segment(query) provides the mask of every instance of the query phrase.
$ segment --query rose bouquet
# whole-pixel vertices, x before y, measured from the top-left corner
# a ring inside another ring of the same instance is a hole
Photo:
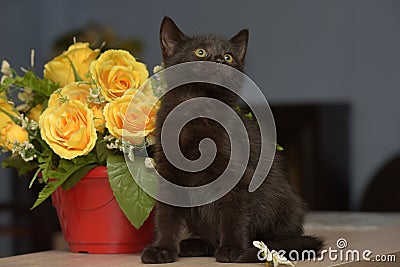
[[[58,188],[69,189],[78,183],[80,179],[96,166],[106,166],[111,187],[121,208],[131,223],[138,229],[146,220],[154,205],[154,200],[137,186],[129,171],[123,155],[128,155],[142,176],[151,175],[151,171],[147,170],[149,158],[135,158],[136,151],[143,151],[152,142],[157,100],[150,87],[141,88],[149,74],[145,64],[138,61],[128,52],[123,50],[108,50],[102,53],[97,49],[91,49],[88,43],[76,43],[44,66],[43,79],[34,73],[34,56],[32,50],[31,69],[23,69],[23,74],[19,75],[5,60],[2,62],[0,92],[0,146],[11,154],[3,161],[2,166],[16,168],[20,174],[32,173],[31,187],[34,182],[43,183],[43,188],[32,208],[38,206]],[[19,96],[12,102],[12,96]]]

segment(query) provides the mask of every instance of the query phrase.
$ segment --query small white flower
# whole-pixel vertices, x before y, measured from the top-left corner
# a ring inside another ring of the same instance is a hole
[[[8,61],[4,60],[3,59],[1,68],[1,72],[4,76],[11,77],[12,77],[12,74],[11,67]]]
[[[111,135],[107,135],[102,138],[106,141],[110,141],[114,139],[115,139],[115,137]]]
[[[97,98],[100,94],[100,89],[98,88],[90,88],[90,96],[94,98]]]
[[[0,84],[3,84],[6,78],[8,78],[8,77],[4,75],[1,77]]]
[[[115,137],[111,135],[108,135],[103,137],[103,139],[107,142],[106,147],[109,149],[119,149],[121,151],[125,152],[124,147],[122,143],[122,140]]]
[[[104,97],[101,95],[100,88],[90,88],[90,93],[88,97],[87,97],[89,102],[93,103],[98,104],[104,103],[105,101]]]
[[[21,154],[22,159],[26,162],[28,162],[34,159],[34,157],[32,156],[28,157],[27,158],[25,154]]]
[[[258,260],[262,261],[266,260],[266,263],[272,263],[274,267],[276,267],[280,265],[286,265],[293,266],[295,265],[291,262],[285,257],[274,250],[270,251],[266,245],[261,241],[253,241],[253,246],[260,249],[258,253],[257,254]]]
[[[14,77],[13,76],[10,64],[5,60],[2,61],[1,69],[1,73],[4,75],[1,77],[0,84],[3,84],[6,78],[10,77]]]
[[[28,142],[29,141],[24,141],[24,143],[20,144],[19,143],[17,144],[15,143],[12,150],[13,153],[18,152],[18,153],[25,162],[31,161],[32,160],[37,157],[34,145]]]
[[[34,130],[38,129],[39,125],[38,122],[34,121],[31,121],[30,125],[30,129],[33,131],[36,131]]]
[[[131,145],[128,149],[128,157],[131,162],[133,162],[135,158],[134,151],[134,147],[132,146]]]
[[[24,103],[25,104],[21,104],[17,106],[16,107],[17,111],[22,112],[27,112],[29,109],[30,108],[29,105]]]
[[[153,159],[149,157],[146,157],[145,160],[145,167],[151,169],[153,169],[155,165],[155,163]]]
[[[18,99],[22,101],[23,102],[30,102],[34,100],[33,91],[32,89],[28,87],[24,87],[23,91],[18,93]]]
[[[14,144],[11,150],[11,151],[13,154],[17,152],[19,149],[19,147],[15,146]]]
[[[146,145],[154,145],[155,143],[155,137],[153,136],[147,136],[146,139]]]
[[[25,150],[34,149],[34,145],[28,142],[29,141],[24,141],[23,146],[24,144],[24,148]]]
[[[114,144],[106,144],[106,147],[111,150],[111,149],[115,149],[114,145],[115,146]]]
[[[156,65],[153,69],[153,73],[156,73],[162,70],[163,69],[162,65]]]
[[[29,119],[27,117],[23,117],[23,119],[21,121],[21,127],[24,129],[29,129],[30,125]]]

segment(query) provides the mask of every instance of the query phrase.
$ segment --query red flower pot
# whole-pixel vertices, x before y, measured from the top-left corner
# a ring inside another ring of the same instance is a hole
[[[70,251],[75,252],[82,252],[98,254],[121,253],[132,253],[139,252],[153,240],[153,221],[151,216],[147,219],[139,230],[134,228],[120,209],[110,187],[107,174],[107,170],[105,166],[98,166],[91,170],[79,183],[69,190],[63,190],[59,187],[52,195],[52,200],[58,215],[64,237],[68,243]]]

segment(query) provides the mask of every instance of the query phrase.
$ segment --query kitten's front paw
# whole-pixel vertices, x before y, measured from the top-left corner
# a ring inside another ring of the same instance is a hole
[[[145,248],[141,255],[141,261],[144,263],[150,264],[165,263],[170,263],[176,261],[177,257],[177,251],[168,250],[168,249],[157,247],[150,246],[146,248]]]
[[[217,249],[215,254],[217,262],[229,263],[230,262],[235,262],[242,252],[242,250],[240,247],[230,246],[222,246],[224,247],[220,247]]]

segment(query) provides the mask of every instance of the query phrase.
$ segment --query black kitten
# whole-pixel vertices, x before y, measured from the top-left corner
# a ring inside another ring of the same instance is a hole
[[[264,241],[270,249],[290,251],[294,250],[301,251],[306,249],[318,252],[323,245],[322,241],[315,237],[303,235],[303,224],[306,208],[302,201],[293,191],[285,175],[281,170],[279,157],[275,158],[270,172],[262,185],[253,193],[248,193],[248,185],[258,161],[261,147],[260,134],[257,122],[243,116],[242,120],[245,125],[250,141],[250,159],[243,177],[235,187],[226,195],[213,203],[197,207],[187,208],[176,207],[158,202],[155,215],[156,231],[155,241],[143,251],[141,258],[143,263],[164,263],[176,261],[178,256],[215,256],[218,262],[258,262],[257,255],[258,250],[251,245],[254,240]],[[193,120],[182,129],[179,140],[181,151],[188,159],[195,160],[200,156],[199,143],[203,138],[210,138],[215,141],[217,148],[217,156],[210,166],[204,170],[196,173],[186,172],[178,169],[168,162],[163,152],[160,137],[161,128],[168,113],[179,104],[189,99],[204,96],[215,98],[234,108],[237,104],[237,96],[229,91],[215,85],[199,83],[181,85],[163,96],[157,118],[156,139],[154,154],[157,171],[164,177],[173,183],[185,186],[197,186],[207,184],[219,177],[226,167],[231,153],[229,137],[223,127],[214,121],[202,118]],[[165,17],[161,26],[160,37],[164,68],[184,62],[204,60],[221,63],[243,71],[248,39],[248,30],[243,30],[229,40],[212,35],[189,37],[183,34],[170,18]]]

